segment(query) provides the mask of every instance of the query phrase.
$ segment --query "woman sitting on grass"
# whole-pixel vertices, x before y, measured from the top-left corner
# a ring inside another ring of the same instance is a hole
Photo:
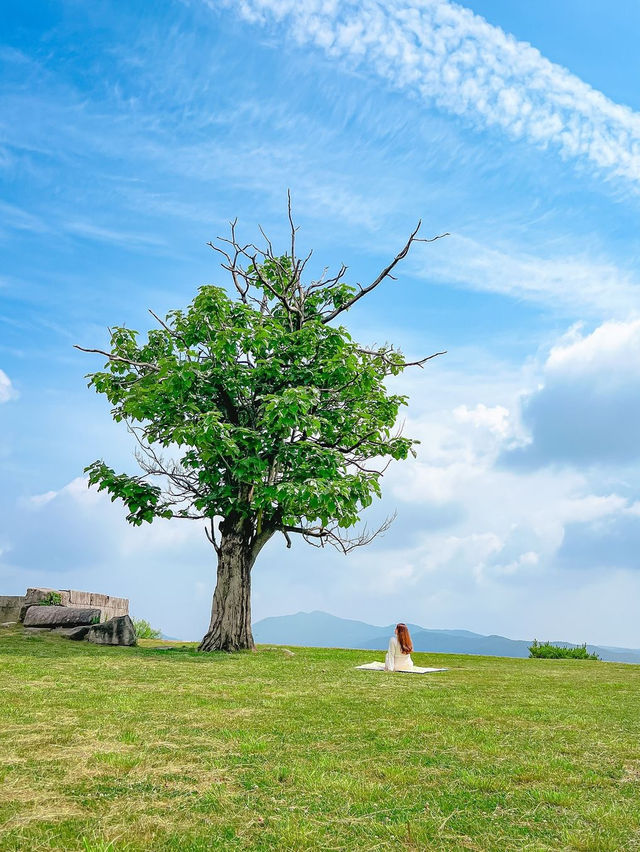
[[[405,623],[398,623],[395,629],[395,635],[391,637],[388,650],[385,659],[385,671],[405,671],[413,668],[413,662],[410,655],[413,650],[413,646],[409,631]]]

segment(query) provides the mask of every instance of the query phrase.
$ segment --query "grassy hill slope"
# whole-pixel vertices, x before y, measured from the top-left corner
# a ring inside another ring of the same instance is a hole
[[[415,654],[417,664],[450,666],[447,672],[422,676],[357,671],[353,667],[376,653],[297,648],[291,658],[278,648],[237,655],[199,655],[189,645],[157,651],[151,642],[140,648],[103,648],[48,636],[28,638],[16,630],[0,629],[0,850],[204,850],[211,849],[344,850],[419,849],[456,850],[627,850],[640,848],[640,667],[617,664]]]

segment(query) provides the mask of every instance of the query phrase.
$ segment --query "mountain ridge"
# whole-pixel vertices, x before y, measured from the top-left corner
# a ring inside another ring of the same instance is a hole
[[[330,647],[385,651],[396,624],[377,626],[358,620],[341,618],[319,610],[309,612],[302,611],[289,615],[268,617],[253,624],[254,640],[260,644],[285,644],[309,647]],[[462,629],[429,629],[416,624],[408,624],[416,652],[465,654],[521,658],[528,657],[531,640],[512,639],[496,634],[485,635]],[[622,648],[611,646],[598,646],[587,643],[588,651],[596,653],[605,661],[640,664],[640,649]],[[577,647],[574,643],[557,640],[554,644],[570,647]]]

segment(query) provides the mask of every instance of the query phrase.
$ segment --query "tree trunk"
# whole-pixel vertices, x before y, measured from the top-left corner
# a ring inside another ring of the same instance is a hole
[[[197,650],[204,651],[220,650],[229,652],[247,649],[255,649],[251,626],[251,570],[259,551],[269,536],[264,537],[257,543],[251,541],[251,529],[241,525],[231,529],[222,530],[217,572],[217,582],[213,597],[210,626]]]

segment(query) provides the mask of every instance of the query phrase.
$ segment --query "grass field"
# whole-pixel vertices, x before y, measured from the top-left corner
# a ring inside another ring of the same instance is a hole
[[[209,849],[346,850],[423,849],[450,850],[640,850],[640,666],[561,660],[528,660],[415,654],[416,665],[448,665],[448,672],[421,676],[356,671],[354,665],[377,657],[373,652],[299,648],[291,658],[277,648],[235,655],[197,654],[190,645],[158,651],[150,641],[137,648],[104,648],[49,636],[25,637],[19,629],[0,628],[0,850],[205,850]]]

